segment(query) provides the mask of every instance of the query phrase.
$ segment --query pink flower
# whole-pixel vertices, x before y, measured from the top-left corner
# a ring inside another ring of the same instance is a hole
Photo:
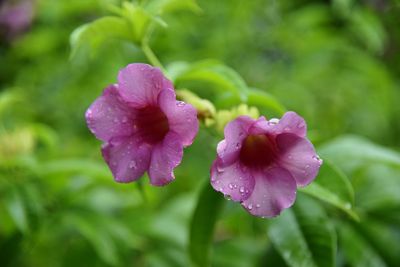
[[[256,120],[243,116],[239,117],[227,125],[224,130],[225,139],[218,144],[217,151],[217,158],[214,162],[211,169],[211,183],[214,189],[221,192],[235,201],[240,202],[245,209],[253,215],[263,217],[273,217],[279,215],[283,209],[289,208],[294,202],[296,197],[296,190],[298,186],[303,187],[314,180],[323,161],[317,155],[313,146],[306,137],[306,124],[303,118],[292,112],[286,112],[281,120],[273,119],[267,121],[263,116]]]
[[[180,164],[183,154],[183,147],[191,145],[198,130],[197,112],[191,105],[176,100],[174,88],[171,82],[165,78],[159,69],[146,64],[130,64],[119,72],[118,79],[118,84],[111,85],[105,89],[103,93],[89,108],[86,113],[86,120],[89,128],[96,137],[105,142],[102,147],[102,154],[110,169],[116,181],[124,183],[135,181],[147,171],[152,185],[159,186],[166,185],[174,179],[173,169]]]

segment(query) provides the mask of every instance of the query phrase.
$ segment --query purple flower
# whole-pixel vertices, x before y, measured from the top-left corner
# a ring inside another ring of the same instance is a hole
[[[119,72],[118,79],[118,84],[111,85],[105,89],[103,93],[89,108],[86,113],[86,120],[89,128],[96,137],[105,142],[102,147],[102,154],[113,174],[115,181],[125,183],[137,180],[147,171],[152,185],[159,186],[166,185],[174,179],[173,169],[180,164],[183,154],[183,147],[191,145],[198,130],[197,112],[191,105],[176,100],[174,88],[171,82],[165,78],[159,69],[146,64],[130,64]]]
[[[13,39],[29,28],[32,22],[34,15],[34,0],[20,0],[18,1],[6,1],[2,4],[0,0],[0,35],[3,34],[9,40]]]
[[[253,215],[263,217],[273,217],[279,215],[283,209],[290,207],[295,202],[297,186],[303,187],[310,183],[316,176],[323,161],[318,157],[312,144],[306,137],[306,124],[303,118],[293,112],[286,112],[281,120],[273,119],[267,121],[263,116],[256,120],[246,116],[239,117],[227,125],[224,130],[225,139],[218,144],[217,151],[217,158],[214,162],[211,169],[211,183],[215,190],[219,191],[228,196],[234,201],[240,202],[247,211]]]

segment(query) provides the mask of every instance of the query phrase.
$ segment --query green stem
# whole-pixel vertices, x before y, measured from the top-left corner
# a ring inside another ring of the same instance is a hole
[[[141,47],[143,52],[147,58],[150,63],[154,66],[159,67],[165,74],[166,72],[166,71],[162,64],[154,53],[148,45],[147,42],[143,42]]]

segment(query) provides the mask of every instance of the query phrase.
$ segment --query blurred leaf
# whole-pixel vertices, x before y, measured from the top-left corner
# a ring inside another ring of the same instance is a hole
[[[26,233],[29,229],[26,207],[22,197],[21,196],[19,192],[16,188],[14,188],[9,192],[9,196],[7,199],[5,204],[12,219],[17,227],[21,232]]]
[[[202,267],[210,266],[210,253],[212,244],[215,225],[222,207],[224,200],[220,193],[216,192],[207,181],[199,196],[197,204],[191,221],[190,230],[190,235],[189,252],[191,260],[195,266]]]
[[[298,222],[295,215],[291,209],[286,210],[278,217],[272,220],[270,225],[268,229],[268,234],[270,238],[272,243],[276,249],[281,255],[287,264],[292,267],[304,266],[305,267],[313,267],[317,266],[312,256],[312,254]]]
[[[178,84],[184,81],[198,81],[210,83],[213,86],[217,93],[222,94],[228,92],[235,97],[235,104],[237,104],[241,101],[246,101],[246,95],[248,88],[245,82],[242,78],[237,72],[223,64],[216,61],[210,60],[205,60],[199,62],[188,65],[184,68],[180,65],[180,72],[178,73],[175,72],[175,83]]]
[[[354,192],[351,184],[346,176],[338,169],[331,163],[325,160],[321,167],[318,175],[315,181],[310,184],[304,188],[301,188],[300,191],[310,195],[321,200],[330,204],[344,211],[354,219],[359,220],[358,216],[352,209],[354,202]]]
[[[391,165],[400,169],[400,154],[393,150],[377,145],[362,137],[358,136],[347,135],[335,139],[320,147],[319,151],[321,155],[333,161],[337,165],[346,170],[351,170],[360,165],[375,163],[381,163]]]
[[[339,229],[339,237],[340,243],[342,247],[343,252],[350,266],[355,267],[363,267],[368,266],[379,267],[383,267],[387,266],[381,257],[359,233],[357,233],[355,229],[348,224],[343,222],[339,224],[338,231]]]
[[[151,0],[153,1],[148,1],[145,5],[145,9],[149,11],[150,13],[155,14],[159,14],[172,12],[178,10],[189,10],[198,13],[202,10],[201,9],[197,4],[195,0]]]
[[[94,54],[101,45],[107,41],[111,39],[129,40],[133,40],[134,36],[128,21],[123,18],[109,16],[107,17],[103,17],[87,24],[83,25],[73,31],[70,38],[70,43],[72,48],[71,55],[72,58],[76,56],[79,50],[87,46],[90,50],[91,54]]]
[[[283,114],[286,110],[284,106],[275,98],[271,95],[259,89],[253,88],[252,88],[248,91],[247,96],[247,104],[251,106],[255,106],[265,108],[271,110],[272,110],[277,113],[278,116],[283,115]]]

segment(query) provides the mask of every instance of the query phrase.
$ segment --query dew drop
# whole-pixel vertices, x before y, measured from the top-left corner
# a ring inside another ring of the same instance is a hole
[[[279,119],[275,118],[273,118],[269,120],[268,124],[273,125],[275,125],[279,123]]]
[[[231,189],[235,188],[234,187],[232,183],[231,183],[227,186]]]
[[[287,132],[291,130],[290,127],[285,127],[284,130],[285,131]]]
[[[234,184],[234,188],[236,189],[238,187],[237,184]]]
[[[231,200],[232,199],[230,195],[226,194],[224,196],[227,200]],[[221,188],[221,190],[222,190],[222,189]]]
[[[252,204],[249,204],[248,207],[249,210],[252,210],[253,206]]]
[[[131,162],[130,160],[129,167],[131,169],[135,169],[137,166],[136,162],[133,160]]]
[[[319,161],[317,162],[321,164],[323,161],[318,155],[314,155],[313,158],[314,160]]]
[[[177,101],[176,104],[178,107],[182,107],[186,105],[186,103],[182,101]]]
[[[240,187],[239,191],[240,193],[244,193],[245,192],[245,188],[243,186],[241,187]]]
[[[260,208],[262,206],[260,204],[256,204],[256,208]]]
[[[304,122],[300,122],[297,124],[297,128],[301,129],[305,127],[305,123]]]

